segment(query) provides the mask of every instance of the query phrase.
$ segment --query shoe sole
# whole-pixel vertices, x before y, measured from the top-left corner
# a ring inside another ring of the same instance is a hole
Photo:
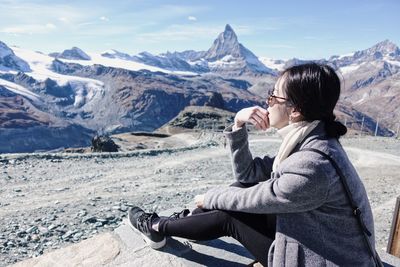
[[[153,241],[150,239],[136,228],[134,227],[128,217],[128,223],[130,227],[131,227],[133,231],[141,235],[146,244],[147,244],[153,249],[159,249],[165,246],[166,244],[166,238],[164,237],[165,238],[161,241],[157,242]]]

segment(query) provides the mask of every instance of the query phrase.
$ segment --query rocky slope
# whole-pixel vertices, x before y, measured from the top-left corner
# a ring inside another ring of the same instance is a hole
[[[227,126],[232,123],[234,119],[235,113],[220,109],[209,103],[207,103],[205,107],[191,106],[187,107],[183,110],[174,118],[169,122],[157,130],[157,132],[161,132],[174,133],[181,132],[187,130],[189,131],[196,130],[200,131],[205,130],[221,131]]]
[[[16,261],[83,240],[102,232],[110,231],[118,226],[126,215],[126,211],[129,206],[138,205],[148,210],[160,211],[174,207],[182,207],[191,202],[196,194],[204,193],[209,187],[226,185],[233,182],[228,148],[224,148],[219,135],[206,134],[195,143],[185,147],[187,137],[182,138],[181,148],[166,148],[162,149],[113,153],[73,154],[34,154],[0,155],[0,192],[2,196],[0,203],[0,266],[5,266]],[[370,199],[375,219],[375,226],[378,251],[386,247],[394,205],[394,198],[400,194],[398,185],[400,160],[400,142],[394,139],[382,138],[341,139],[362,178]],[[273,155],[278,151],[279,139],[252,134],[250,145],[254,156]]]

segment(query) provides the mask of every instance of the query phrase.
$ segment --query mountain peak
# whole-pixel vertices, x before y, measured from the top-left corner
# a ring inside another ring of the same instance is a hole
[[[398,46],[392,42],[386,39],[365,50],[359,51],[356,52],[353,57],[358,60],[362,59],[363,60],[367,60],[367,58],[374,60],[377,59],[390,58],[395,59],[399,59],[400,57],[400,50]]]
[[[209,50],[205,53],[204,58],[209,62],[213,62],[212,64],[214,69],[232,69],[235,64],[238,66],[240,65],[244,66],[248,69],[255,72],[270,73],[274,73],[272,70],[264,66],[252,52],[239,43],[238,39],[232,27],[228,23],[225,27],[224,32],[220,33],[213,43]]]
[[[234,34],[234,31],[232,27],[228,24],[226,24],[224,32],[233,32]]]
[[[70,49],[64,50],[58,57],[66,59],[79,60],[91,60],[90,56],[88,55],[78,47],[73,47]]]
[[[226,42],[231,41],[229,42],[235,43],[239,42],[237,36],[232,27],[228,24],[226,24],[224,32],[219,35],[222,36],[223,36],[223,40]]]
[[[370,50],[374,52],[380,52],[384,55],[389,55],[393,53],[395,53],[395,54],[399,52],[399,49],[397,45],[390,41],[390,40],[387,39],[383,41],[378,43],[369,49]]]
[[[236,35],[234,31],[228,23],[225,27],[225,28],[224,32],[220,33],[209,50],[207,52],[205,58],[208,60],[213,61],[218,60],[226,56],[227,55],[231,55],[235,57],[239,57],[240,55],[240,46]]]

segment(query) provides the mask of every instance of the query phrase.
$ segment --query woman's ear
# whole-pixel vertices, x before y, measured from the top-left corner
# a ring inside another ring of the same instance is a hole
[[[290,112],[290,116],[289,117],[291,122],[297,122],[303,120],[304,118],[300,112],[297,108],[292,107]]]

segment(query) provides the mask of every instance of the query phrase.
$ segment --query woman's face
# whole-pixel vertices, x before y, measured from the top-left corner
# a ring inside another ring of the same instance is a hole
[[[289,124],[289,115],[292,108],[288,106],[288,101],[280,98],[286,98],[283,92],[282,88],[284,80],[284,77],[280,77],[275,84],[273,92],[273,96],[277,96],[271,98],[271,101],[267,101],[267,103],[270,102],[268,108],[269,116],[268,114],[270,126],[279,129],[283,128]]]

